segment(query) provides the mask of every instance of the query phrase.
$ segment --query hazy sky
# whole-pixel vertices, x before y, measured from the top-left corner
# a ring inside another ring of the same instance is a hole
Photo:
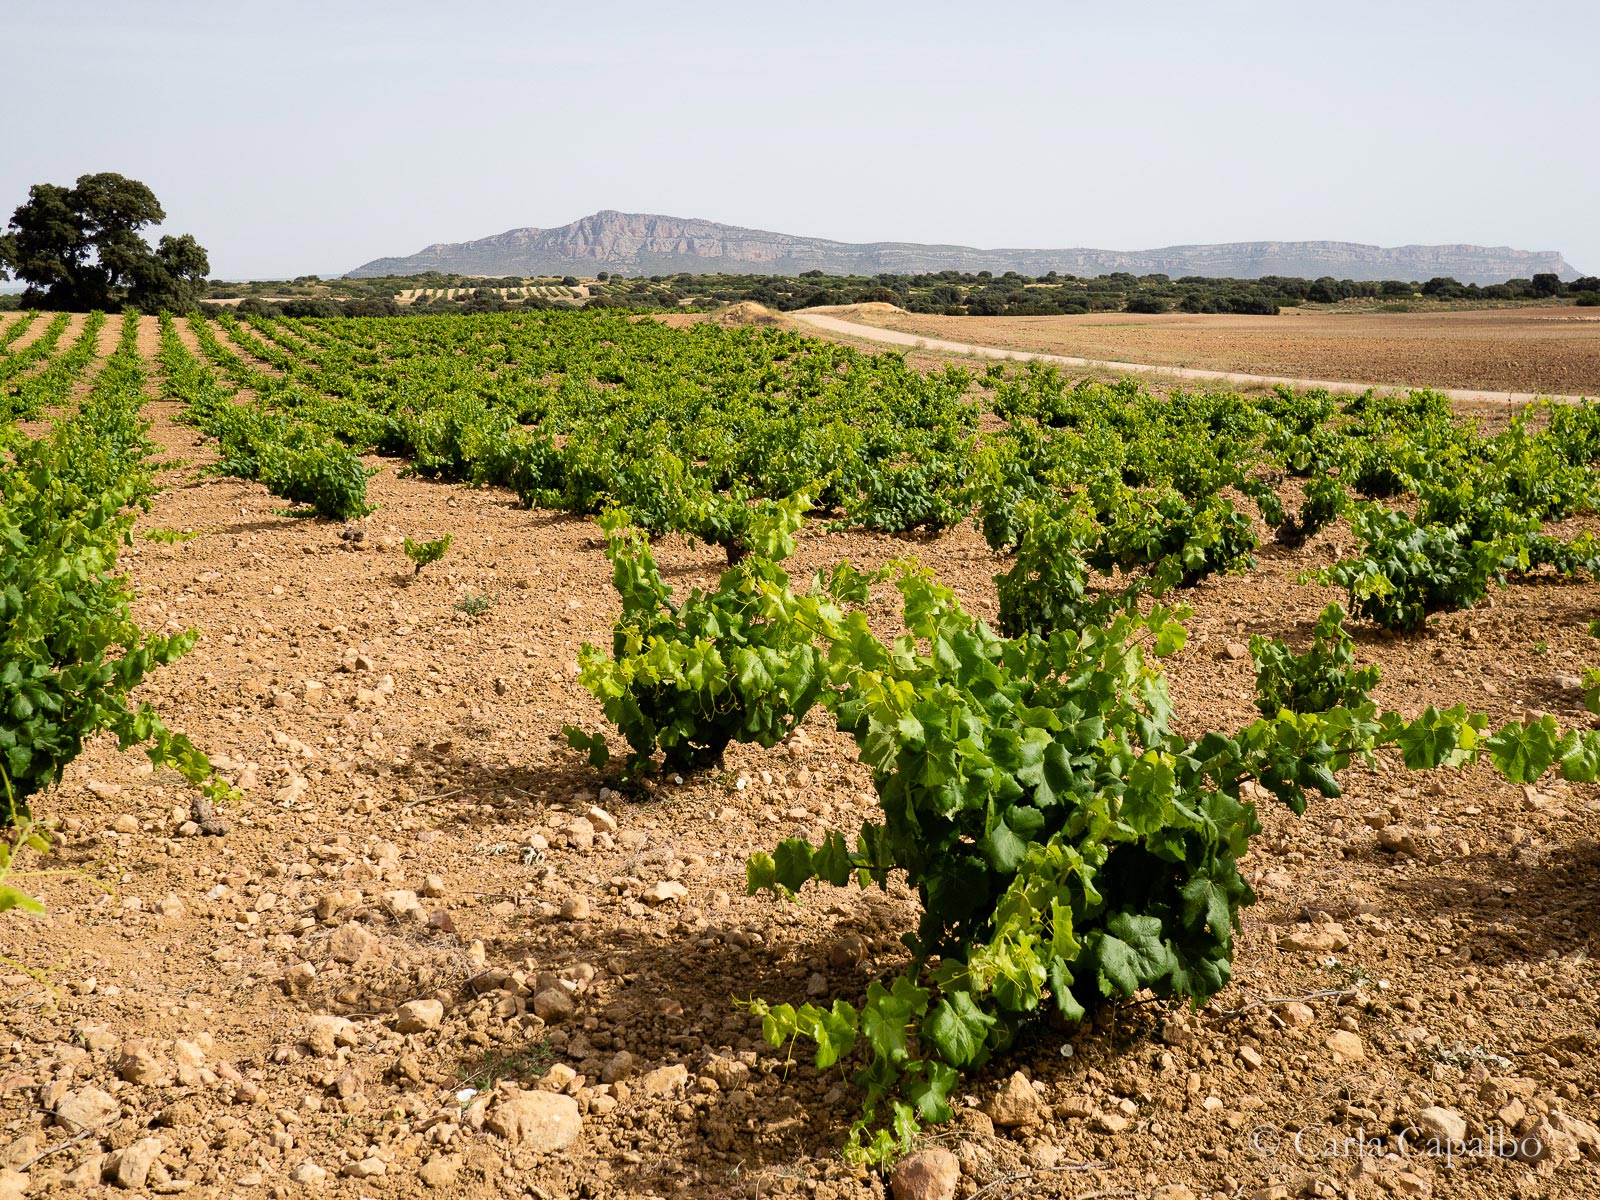
[[[1386,244],[1460,242],[1560,250],[1581,270],[1600,273],[1599,4],[1546,2],[1140,3],[692,3],[279,2],[251,4],[14,0],[3,7],[6,119],[0,123],[0,220],[38,183],[111,169],[150,183],[169,213],[168,231],[192,231],[210,251],[214,274],[234,278],[341,272],[370,259],[529,225],[558,226],[601,208],[666,213],[835,239],[955,242],[980,246],[1146,248],[1179,243],[1322,238]]]

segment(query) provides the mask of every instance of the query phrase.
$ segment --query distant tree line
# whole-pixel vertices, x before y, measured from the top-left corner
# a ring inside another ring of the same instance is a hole
[[[819,306],[883,301],[914,312],[1005,316],[1072,315],[1096,312],[1163,312],[1271,314],[1306,303],[1331,304],[1358,299],[1400,303],[1415,299],[1518,302],[1565,297],[1579,304],[1600,304],[1600,280],[1590,277],[1565,283],[1551,273],[1484,287],[1441,277],[1427,281],[1364,281],[1273,276],[1246,279],[1119,273],[1087,278],[1051,272],[1042,276],[954,272],[864,277],[828,276],[814,270],[795,277],[755,275],[653,276],[639,280],[612,279],[602,294],[619,303],[648,285],[645,294],[668,306],[687,300],[725,302],[751,300],[782,311]]]
[[[520,279],[476,278],[438,273],[378,279],[317,281],[319,294],[310,294],[309,276],[288,284],[254,284],[238,311],[295,316],[380,316],[582,307],[634,311],[695,311],[748,300],[782,311],[818,306],[884,302],[918,313],[1009,316],[1071,315],[1100,312],[1277,314],[1284,307],[1363,300],[1404,309],[1413,301],[1524,302],[1565,299],[1580,305],[1600,305],[1600,277],[1564,282],[1551,273],[1484,286],[1441,277],[1425,281],[1364,281],[1268,276],[1251,280],[1119,273],[1087,278],[1054,273],[1032,278],[1011,271],[997,277],[988,272],[840,277],[813,271],[798,276],[677,274],[629,277],[601,272],[584,301],[531,296],[506,298],[500,291],[524,285]],[[399,304],[394,297],[412,290],[426,294],[413,303]],[[288,298],[274,294],[303,284],[308,295]],[[578,281],[570,276],[561,282],[573,287]]]
[[[1485,286],[1441,278],[1424,281],[1364,281],[1274,276],[1244,279],[1116,273],[1095,277],[1079,277],[1053,272],[1040,276],[957,272],[834,277],[815,270],[792,276],[675,273],[631,277],[603,271],[588,286],[587,300],[503,296],[499,292],[555,279],[487,278],[437,272],[377,278],[321,280],[312,275],[285,282],[213,283],[212,296],[255,296],[241,311],[284,312],[290,315],[405,315],[578,307],[635,311],[696,311],[749,300],[782,311],[818,306],[882,301],[914,312],[959,315],[1068,315],[1102,312],[1275,314],[1285,307],[1367,300],[1381,307],[1405,307],[1413,302],[1528,302],[1565,299],[1576,304],[1600,304],[1600,280],[1590,277],[1565,283],[1552,273]],[[423,292],[412,304],[397,304],[398,295]],[[560,282],[574,287],[581,281],[569,275]]]

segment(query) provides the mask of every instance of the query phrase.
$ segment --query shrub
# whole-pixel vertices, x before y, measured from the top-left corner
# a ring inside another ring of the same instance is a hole
[[[1354,669],[1353,641],[1344,629],[1345,610],[1336,603],[1326,606],[1315,624],[1311,646],[1304,654],[1296,655],[1283,643],[1257,636],[1251,638],[1250,648],[1255,667],[1258,708],[1264,716],[1275,716],[1281,709],[1299,713],[1322,713],[1337,707],[1354,709],[1367,702],[1369,692],[1379,681],[1380,669],[1375,665]]]
[[[414,574],[418,576],[423,568],[440,560],[448,550],[452,541],[452,535],[446,533],[442,538],[419,542],[409,537],[404,538],[403,548],[405,555],[415,566]]]
[[[1510,542],[1504,540],[1484,541],[1475,539],[1467,525],[1417,524],[1404,513],[1362,503],[1352,512],[1351,525],[1363,546],[1362,557],[1343,560],[1318,572],[1316,579],[1346,588],[1351,611],[1386,627],[1407,630],[1420,628],[1432,612],[1470,608],[1484,598],[1492,581],[1503,582]]]
[[[627,524],[626,514],[614,509],[602,518],[614,583],[623,603],[609,656],[586,642],[579,653],[581,683],[600,700],[606,717],[618,727],[631,748],[624,769],[630,777],[648,771],[659,748],[669,769],[688,770],[720,763],[727,744],[734,740],[771,746],[793,729],[819,699],[826,677],[824,658],[803,633],[764,617],[762,586],[787,592],[789,576],[776,564],[791,553],[802,516],[799,501],[785,501],[756,516],[748,533],[752,554],[723,574],[715,592],[694,591],[676,607],[641,533]],[[610,758],[605,737],[568,727],[569,745],[589,751],[591,763],[604,767]]]

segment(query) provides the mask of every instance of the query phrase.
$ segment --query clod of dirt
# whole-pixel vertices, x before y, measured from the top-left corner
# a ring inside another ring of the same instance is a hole
[[[581,1131],[582,1121],[577,1101],[569,1096],[542,1091],[516,1091],[503,1098],[485,1118],[485,1128],[532,1152],[547,1153],[564,1149],[576,1139]]]
[[[210,836],[224,836],[230,832],[230,822],[215,813],[213,802],[207,796],[196,796],[192,801],[190,818],[199,828],[199,833]]]

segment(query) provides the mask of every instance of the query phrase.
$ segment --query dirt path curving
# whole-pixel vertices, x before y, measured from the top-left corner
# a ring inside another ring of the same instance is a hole
[[[845,320],[820,310],[799,310],[787,315],[814,329],[881,343],[936,352],[1017,361],[1039,361],[1063,366],[1152,375],[1163,379],[1203,382],[1238,388],[1270,388],[1285,384],[1297,388],[1320,388],[1339,393],[1359,393],[1374,389],[1381,391],[1404,390],[1415,385],[1385,383],[1307,379],[1216,370],[1142,364],[1000,348],[945,340]],[[1474,402],[1529,403],[1543,398],[1577,403],[1581,396],[1452,388],[1436,388],[1452,400]]]

